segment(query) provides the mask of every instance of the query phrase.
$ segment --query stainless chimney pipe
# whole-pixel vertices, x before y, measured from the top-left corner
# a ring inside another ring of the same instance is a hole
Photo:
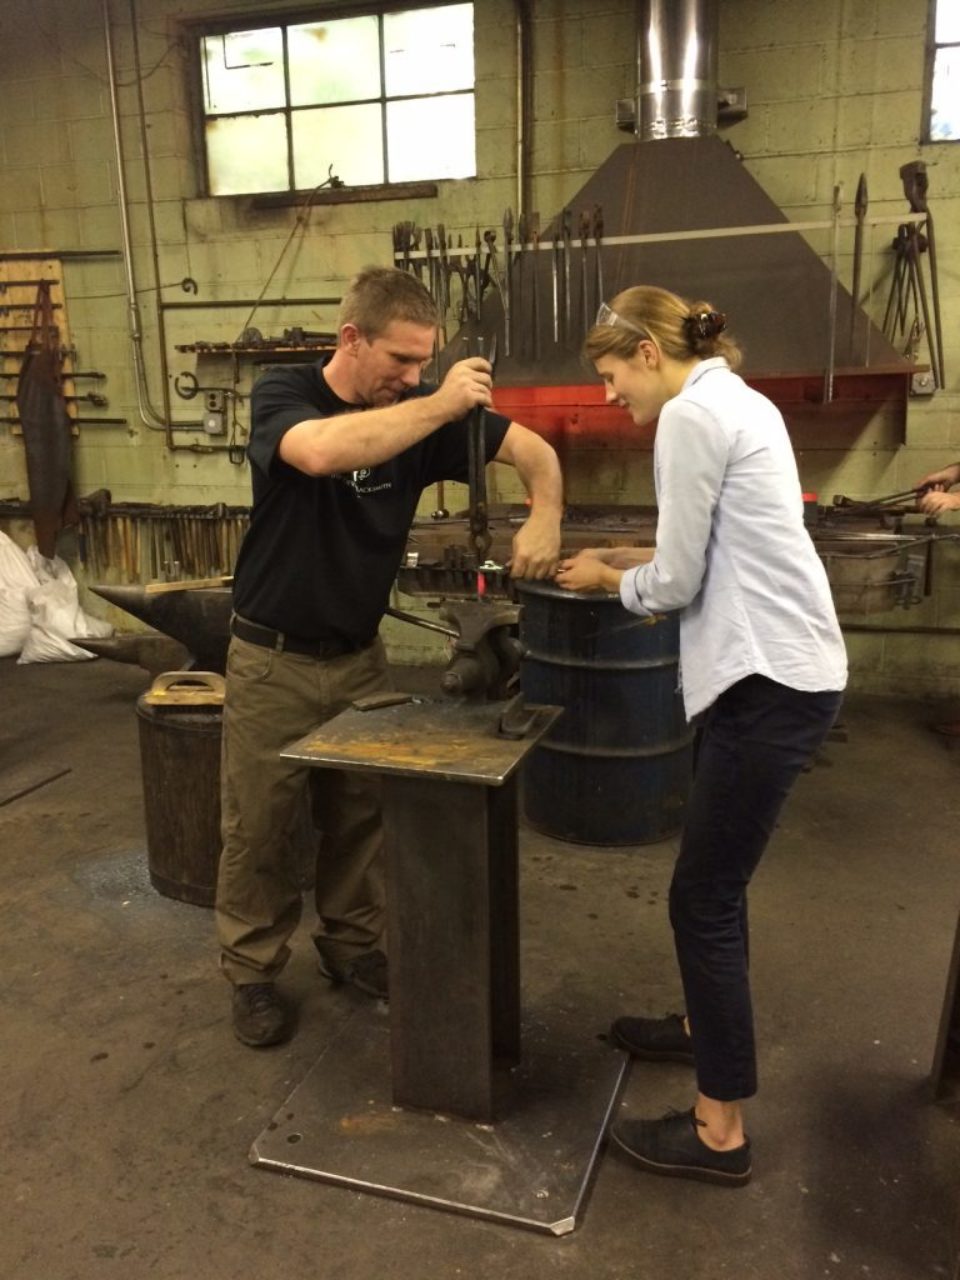
[[[638,71],[636,131],[642,141],[666,138],[708,136],[717,132],[717,106],[719,0],[641,0],[638,9]]]

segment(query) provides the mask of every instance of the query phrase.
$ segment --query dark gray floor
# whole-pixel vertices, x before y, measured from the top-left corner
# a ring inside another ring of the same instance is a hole
[[[250,1168],[248,1147],[347,1017],[363,1016],[349,995],[328,989],[315,975],[306,926],[298,938],[286,985],[301,1003],[301,1030],[289,1045],[262,1052],[240,1047],[228,1030],[228,990],[216,971],[210,912],[161,897],[148,884],[134,700],[149,680],[144,671],[108,662],[23,667],[0,661],[0,780],[33,765],[71,767],[61,778],[0,807],[0,892],[4,923],[0,985],[3,1160],[0,1164],[0,1275],[18,1280],[233,1280],[242,1275],[379,1280],[488,1276],[653,1280],[813,1280],[814,1276],[900,1280],[953,1275],[960,1168],[957,1111],[929,1103],[926,1090],[960,895],[960,758],[926,729],[937,708],[854,698],[844,713],[851,740],[829,748],[829,763],[801,779],[752,891],[752,940],[762,1084],[748,1115],[756,1154],[754,1183],[736,1192],[641,1175],[606,1152],[580,1230],[560,1240]],[[563,1005],[572,1028],[595,1037],[618,1012],[674,1008],[678,991],[665,912],[672,845],[613,851],[570,846],[523,831],[523,977],[528,1000]],[[627,1111],[652,1114],[692,1099],[687,1068],[637,1066],[624,1096]]]

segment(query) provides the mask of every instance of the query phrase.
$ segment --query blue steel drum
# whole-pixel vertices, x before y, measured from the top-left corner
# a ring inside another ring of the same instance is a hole
[[[531,826],[561,840],[596,845],[625,845],[658,842],[681,828],[692,772],[693,730],[686,724],[679,688],[679,618],[673,614],[653,624],[627,612],[616,595],[572,594],[550,583],[515,581],[521,600],[520,638],[524,649],[520,683],[528,703],[560,705],[566,710],[527,759],[524,770],[524,813]]]

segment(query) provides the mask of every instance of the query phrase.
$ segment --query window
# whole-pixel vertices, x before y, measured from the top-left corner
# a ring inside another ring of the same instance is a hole
[[[960,4],[955,0],[931,0],[931,25],[933,36],[928,53],[928,103],[926,141],[960,140]]]
[[[475,176],[473,4],[453,4],[409,10],[223,31],[201,36],[200,47],[208,185],[211,196],[311,190],[332,174],[348,187]]]

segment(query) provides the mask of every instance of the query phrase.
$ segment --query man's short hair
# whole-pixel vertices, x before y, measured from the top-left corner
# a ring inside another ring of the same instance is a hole
[[[393,322],[402,321],[429,327],[437,327],[439,320],[437,306],[426,287],[411,274],[397,269],[380,267],[367,267],[354,277],[341,301],[338,325],[353,324],[368,341],[378,336]]]

